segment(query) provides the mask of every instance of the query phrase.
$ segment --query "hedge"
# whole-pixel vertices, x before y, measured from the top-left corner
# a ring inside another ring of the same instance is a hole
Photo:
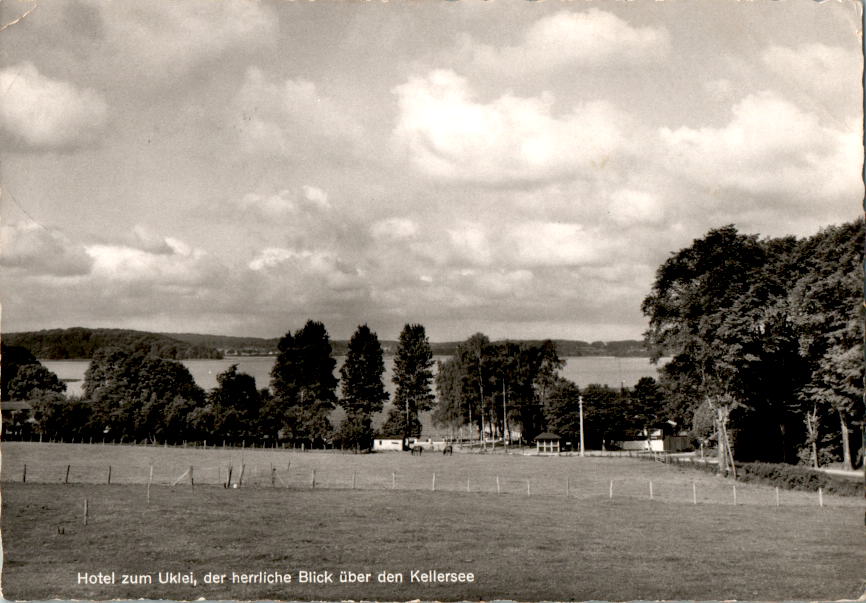
[[[737,465],[737,477],[739,481],[766,483],[783,488],[798,490],[815,491],[820,488],[827,494],[833,494],[845,496],[864,496],[864,485],[862,480],[855,480],[839,475],[835,475],[806,467],[793,465],[752,462]]]

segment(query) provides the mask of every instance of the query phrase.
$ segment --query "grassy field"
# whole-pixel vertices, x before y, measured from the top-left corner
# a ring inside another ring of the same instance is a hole
[[[3,594],[7,599],[105,598],[238,599],[516,600],[749,599],[758,600],[858,598],[864,592],[864,543],[862,498],[825,497],[822,509],[813,493],[783,491],[779,508],[772,488],[738,483],[738,505],[733,504],[731,482],[694,470],[631,459],[424,454],[341,455],[262,450],[205,450],[104,446],[3,443]],[[291,584],[204,584],[204,575],[261,572],[292,573]],[[473,583],[408,583],[415,569],[474,573]],[[217,485],[229,465],[245,465],[247,487],[227,490]],[[300,570],[333,571],[334,584],[298,584]],[[192,572],[198,585],[158,584],[159,572]],[[77,584],[78,573],[115,572],[118,584]],[[371,572],[371,584],[339,583],[339,571]],[[120,585],[120,574],[152,576],[152,585]],[[378,572],[402,573],[403,584],[377,583]],[[169,487],[192,464],[197,486],[185,482]],[[152,463],[157,477],[147,504],[145,483]],[[88,525],[83,525],[84,498],[90,511]],[[271,487],[271,466],[278,471],[277,487]],[[24,463],[28,465],[28,483],[20,483]],[[105,485],[108,464],[112,465],[112,485]],[[62,485],[68,463],[71,483]],[[316,470],[316,489],[311,489],[312,470]],[[614,480],[614,499],[609,498],[610,480]],[[436,491],[431,491],[433,472],[437,475]]]
[[[509,599],[520,600],[747,599],[760,600],[857,598],[863,591],[864,552],[861,511],[853,509],[667,504],[631,499],[550,499],[470,493],[257,489],[228,490],[218,487],[154,488],[149,506],[137,486],[4,484],[2,524],[4,545],[3,592],[8,599],[134,599],[139,597],[181,599],[320,599],[435,600]],[[277,571],[298,575],[299,570],[339,571],[372,572],[374,584],[205,585],[205,573]],[[407,582],[413,570],[472,572],[477,581],[470,584],[377,584],[374,578],[379,571],[401,572]],[[78,585],[78,572],[152,575],[153,585]],[[197,585],[157,585],[159,572],[193,572]],[[89,502],[89,525],[82,525],[83,499]]]
[[[538,496],[584,498],[608,497],[612,480],[614,497],[649,498],[651,480],[653,500],[665,501],[733,504],[733,482],[691,468],[626,458],[580,457],[547,457],[495,454],[456,454],[425,453],[419,457],[400,452],[360,455],[315,452],[307,453],[268,449],[170,448],[121,445],[49,444],[8,442],[2,444],[2,481],[22,482],[25,464],[27,483],[64,483],[68,466],[70,483],[107,484],[110,467],[112,484],[146,484],[153,466],[153,484],[171,485],[192,466],[195,484],[223,484],[231,465],[233,483],[244,465],[245,486],[310,488],[314,474],[317,488],[348,489],[371,490],[431,490],[435,473],[437,490],[459,492],[481,492]],[[776,505],[776,494],[772,486],[738,483],[736,487],[737,504]],[[781,490],[779,504],[813,506],[818,504],[817,493]],[[864,506],[863,498],[822,496],[826,506]],[[181,483],[190,483],[185,476]]]

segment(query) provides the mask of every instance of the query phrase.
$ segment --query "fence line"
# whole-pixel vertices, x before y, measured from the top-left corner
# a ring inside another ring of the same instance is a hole
[[[22,465],[19,483],[134,485],[146,485],[147,501],[151,499],[151,487],[155,485],[173,488],[208,485],[226,488],[278,488],[289,489],[430,491],[435,492],[557,497],[575,500],[599,498],[618,499],[644,499],[651,502],[740,506],[744,505],[842,507],[862,507],[866,502],[862,498],[826,495],[821,487],[814,492],[779,489],[759,484],[740,484],[724,478],[709,478],[705,481],[626,477],[574,479],[566,474],[559,479],[540,476],[531,478],[515,475],[479,475],[476,469],[471,475],[460,471],[406,471],[365,471],[352,468],[325,471],[315,468],[288,465],[281,470],[272,463],[262,465],[232,464],[187,466],[183,471],[177,466],[140,466],[51,464],[40,466],[31,463]],[[9,471],[4,477],[17,474]]]

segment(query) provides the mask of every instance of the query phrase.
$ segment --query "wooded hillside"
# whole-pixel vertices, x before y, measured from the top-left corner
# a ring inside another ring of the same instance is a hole
[[[162,358],[184,360],[182,359],[221,358],[223,353],[213,347],[188,342],[155,333],[121,329],[92,329],[79,327],[64,329],[57,329],[12,333],[4,333],[2,337],[6,345],[23,347],[30,351],[36,358],[51,360],[72,359],[91,359],[99,348],[112,347],[144,351],[149,355]]]

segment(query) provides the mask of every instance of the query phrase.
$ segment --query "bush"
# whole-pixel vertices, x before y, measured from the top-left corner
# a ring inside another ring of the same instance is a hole
[[[759,482],[789,489],[812,491],[822,488],[824,493],[848,496],[862,496],[864,487],[861,481],[808,468],[794,465],[754,462],[737,465],[737,476],[740,481],[747,482]]]
[[[822,488],[824,493],[846,496],[864,496],[864,485],[862,479],[853,479],[840,475],[835,475],[801,466],[756,462],[750,463],[738,463],[736,467],[738,481],[762,483],[787,489],[800,490],[815,492],[818,488]],[[714,463],[674,461],[680,466],[684,466],[714,474],[718,473],[718,466]],[[651,456],[641,457],[650,460]]]

